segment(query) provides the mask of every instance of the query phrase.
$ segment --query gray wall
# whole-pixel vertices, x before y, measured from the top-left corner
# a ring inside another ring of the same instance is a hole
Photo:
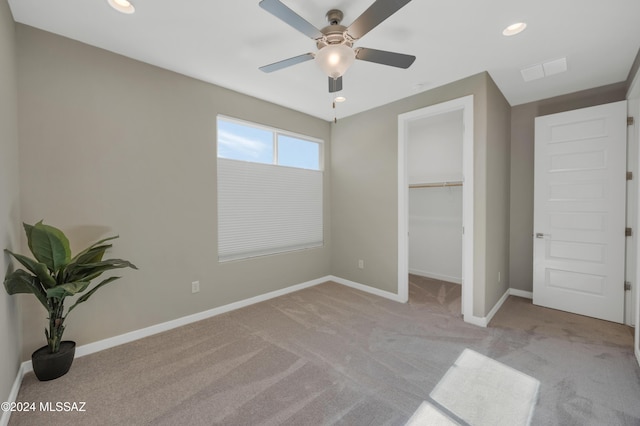
[[[514,106],[511,111],[511,147],[510,234],[510,283],[512,288],[532,292],[533,263],[533,251],[532,236],[533,232],[534,192],[534,123],[535,117],[624,100],[626,95],[626,83],[623,82],[526,104]]]
[[[485,278],[486,282],[485,301],[485,315],[490,311],[510,287],[509,268],[509,239],[510,205],[509,201],[510,191],[510,119],[511,108],[506,100],[492,79],[488,76],[487,93],[487,174],[486,203],[487,207],[486,242],[486,265]]]
[[[222,264],[217,263],[216,144],[215,120],[218,113],[325,139],[326,158],[330,158],[330,123],[312,117],[33,28],[17,24],[19,91],[20,170],[22,219],[29,224],[41,219],[68,232],[74,252],[103,235],[120,234],[111,255],[133,261],[141,270],[123,272],[124,278],[106,287],[70,315],[65,336],[81,345],[330,275],[330,170],[325,171],[325,247],[321,248]],[[45,311],[34,302],[25,300],[23,358],[43,343]],[[191,295],[191,281],[200,280],[201,293]]]
[[[20,214],[19,210],[18,153],[17,104],[17,86],[15,36],[15,26],[7,2],[3,0],[0,4],[0,249],[8,248],[19,251]],[[7,401],[13,383],[19,369],[21,337],[17,297],[10,297],[2,288],[0,297],[0,401]],[[9,264],[9,258],[1,251],[0,258],[0,272],[3,280]]]
[[[474,316],[485,316],[492,306],[488,306],[500,290],[493,281],[485,284],[488,271],[498,270],[509,262],[504,253],[508,252],[508,232],[487,238],[488,212],[504,217],[506,210],[503,199],[495,206],[488,208],[487,182],[501,179],[508,168],[508,157],[498,152],[508,146],[504,128],[509,119],[504,100],[497,93],[494,85],[486,72],[377,108],[340,120],[333,126],[332,137],[332,269],[333,275],[393,293],[397,293],[397,237],[398,222],[397,211],[397,122],[399,114],[469,95],[474,94],[474,132],[475,154],[474,165],[475,209],[474,300]],[[505,188],[500,186],[490,195],[495,202]],[[496,169],[488,169],[488,154],[497,154],[491,163]],[[365,269],[358,269],[358,259],[364,259]],[[494,225],[491,218],[490,229],[503,228],[502,224]],[[488,102],[498,110],[487,113]],[[487,259],[487,251],[498,253]],[[488,260],[496,264],[485,265]],[[489,137],[493,140],[488,144]]]

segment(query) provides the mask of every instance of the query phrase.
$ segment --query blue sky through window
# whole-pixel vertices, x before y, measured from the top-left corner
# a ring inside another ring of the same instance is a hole
[[[218,131],[218,157],[239,160],[273,164],[273,132],[266,130],[217,119]]]
[[[320,161],[320,143],[280,133],[275,129],[257,127],[218,117],[217,124],[218,142],[217,140],[218,157],[228,159],[269,164],[274,164],[274,136],[277,137],[277,165],[316,170],[320,170],[321,166]]]
[[[319,150],[320,144],[283,135],[279,135],[278,140],[278,164],[288,166],[316,170],[320,170],[319,159]]]

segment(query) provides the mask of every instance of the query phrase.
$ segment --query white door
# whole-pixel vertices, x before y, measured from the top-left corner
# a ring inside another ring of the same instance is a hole
[[[626,101],[535,118],[534,251],[533,304],[621,323],[624,317],[625,209],[626,169]]]

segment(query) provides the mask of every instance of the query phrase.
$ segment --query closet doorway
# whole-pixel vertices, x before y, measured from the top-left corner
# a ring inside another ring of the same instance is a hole
[[[409,273],[419,278],[426,277],[462,285],[461,311],[466,322],[479,323],[473,315],[473,95],[399,115],[398,167],[399,220],[398,271],[398,294],[402,300],[408,301]]]

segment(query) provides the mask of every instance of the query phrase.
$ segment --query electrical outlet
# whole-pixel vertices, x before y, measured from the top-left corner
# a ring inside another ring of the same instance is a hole
[[[358,261],[358,268],[360,269],[364,269],[364,260],[360,259]]]
[[[192,287],[192,293],[198,293],[200,290],[200,285],[199,281],[195,281],[191,283]]]

